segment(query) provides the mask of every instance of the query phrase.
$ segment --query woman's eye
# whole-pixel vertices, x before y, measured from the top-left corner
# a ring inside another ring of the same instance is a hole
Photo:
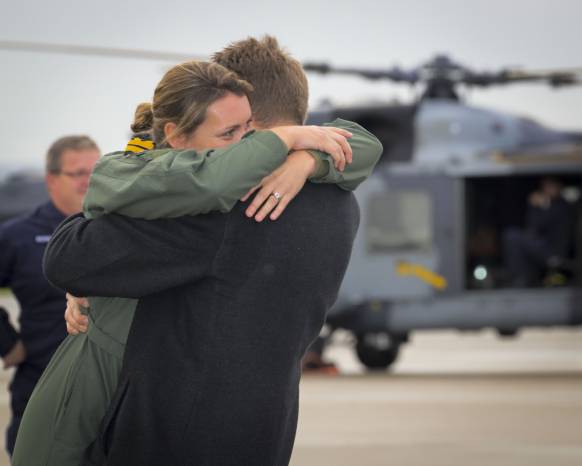
[[[222,137],[227,138],[232,138],[234,136],[235,130],[233,129],[228,131],[224,133],[223,133]]]

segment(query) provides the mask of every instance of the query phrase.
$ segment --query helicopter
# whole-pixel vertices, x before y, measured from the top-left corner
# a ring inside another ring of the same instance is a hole
[[[324,63],[305,64],[304,68],[313,73],[350,75],[372,80],[388,80],[420,87],[419,99],[408,105],[359,105],[333,107],[328,102],[324,108],[310,112],[309,122],[315,124],[339,118],[356,121],[374,133],[383,142],[384,152],[372,176],[355,191],[361,210],[361,223],[338,299],[328,315],[327,324],[331,331],[345,329],[355,335],[355,349],[359,360],[369,369],[386,369],[396,361],[401,345],[408,341],[411,333],[422,330],[451,329],[469,331],[491,328],[503,336],[515,336],[523,327],[582,326],[582,132],[560,131],[545,127],[533,120],[469,105],[460,98],[461,86],[478,88],[528,82],[542,82],[554,87],[582,84],[582,69],[531,72],[507,69],[496,72],[476,72],[440,54],[430,61],[412,70],[336,68]],[[563,196],[570,206],[571,228],[568,251],[556,266],[545,267],[539,282],[525,286],[512,286],[503,246],[503,234],[511,228],[525,228],[529,195],[548,177],[559,180]]]

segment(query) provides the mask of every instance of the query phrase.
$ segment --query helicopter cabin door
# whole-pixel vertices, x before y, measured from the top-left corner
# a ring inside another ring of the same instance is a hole
[[[384,301],[400,301],[450,293],[462,289],[464,277],[463,235],[462,210],[463,186],[459,179],[443,175],[398,174],[376,173],[356,191],[361,211],[360,228],[342,290],[353,301],[363,298]]]

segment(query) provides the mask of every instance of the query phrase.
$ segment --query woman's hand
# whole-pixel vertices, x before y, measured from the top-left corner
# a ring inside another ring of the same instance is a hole
[[[71,335],[76,335],[79,333],[85,333],[88,329],[88,318],[81,313],[81,306],[86,308],[90,307],[87,298],[77,298],[68,293],[66,294],[67,302],[67,307],[64,316],[66,323],[67,332]]]
[[[280,137],[291,150],[302,150],[313,149],[328,153],[333,158],[336,169],[343,171],[346,164],[352,163],[352,150],[347,141],[353,134],[341,128],[331,127],[309,126],[285,126],[272,128],[271,130]]]
[[[284,163],[269,175],[264,178],[258,185],[250,189],[247,193],[241,200],[244,202],[254,193],[258,190],[258,192],[249,206],[246,210],[246,215],[250,218],[254,216],[256,221],[260,222],[270,214],[270,219],[275,220],[280,216],[290,202],[302,188],[308,178],[314,171],[316,167],[316,163],[314,157],[306,151],[297,151],[289,155]]]

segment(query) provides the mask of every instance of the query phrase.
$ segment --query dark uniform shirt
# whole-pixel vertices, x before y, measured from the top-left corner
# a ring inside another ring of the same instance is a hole
[[[42,271],[42,259],[45,248],[53,232],[65,217],[50,201],[38,207],[32,214],[8,221],[0,226],[0,287],[10,287],[21,306],[20,323],[20,338],[23,342],[27,352],[26,365],[34,366],[42,372],[59,344],[64,339],[66,332],[63,316],[66,303],[63,291],[52,287],[45,278]],[[0,341],[0,351],[3,355],[10,350],[15,341]],[[0,335],[8,335],[8,332],[1,332]]]
[[[544,250],[544,254],[549,257],[554,256],[562,258],[567,258],[571,249],[573,240],[573,212],[571,206],[562,196],[552,200],[547,207],[529,206],[527,214],[527,229],[530,233],[543,240]]]

